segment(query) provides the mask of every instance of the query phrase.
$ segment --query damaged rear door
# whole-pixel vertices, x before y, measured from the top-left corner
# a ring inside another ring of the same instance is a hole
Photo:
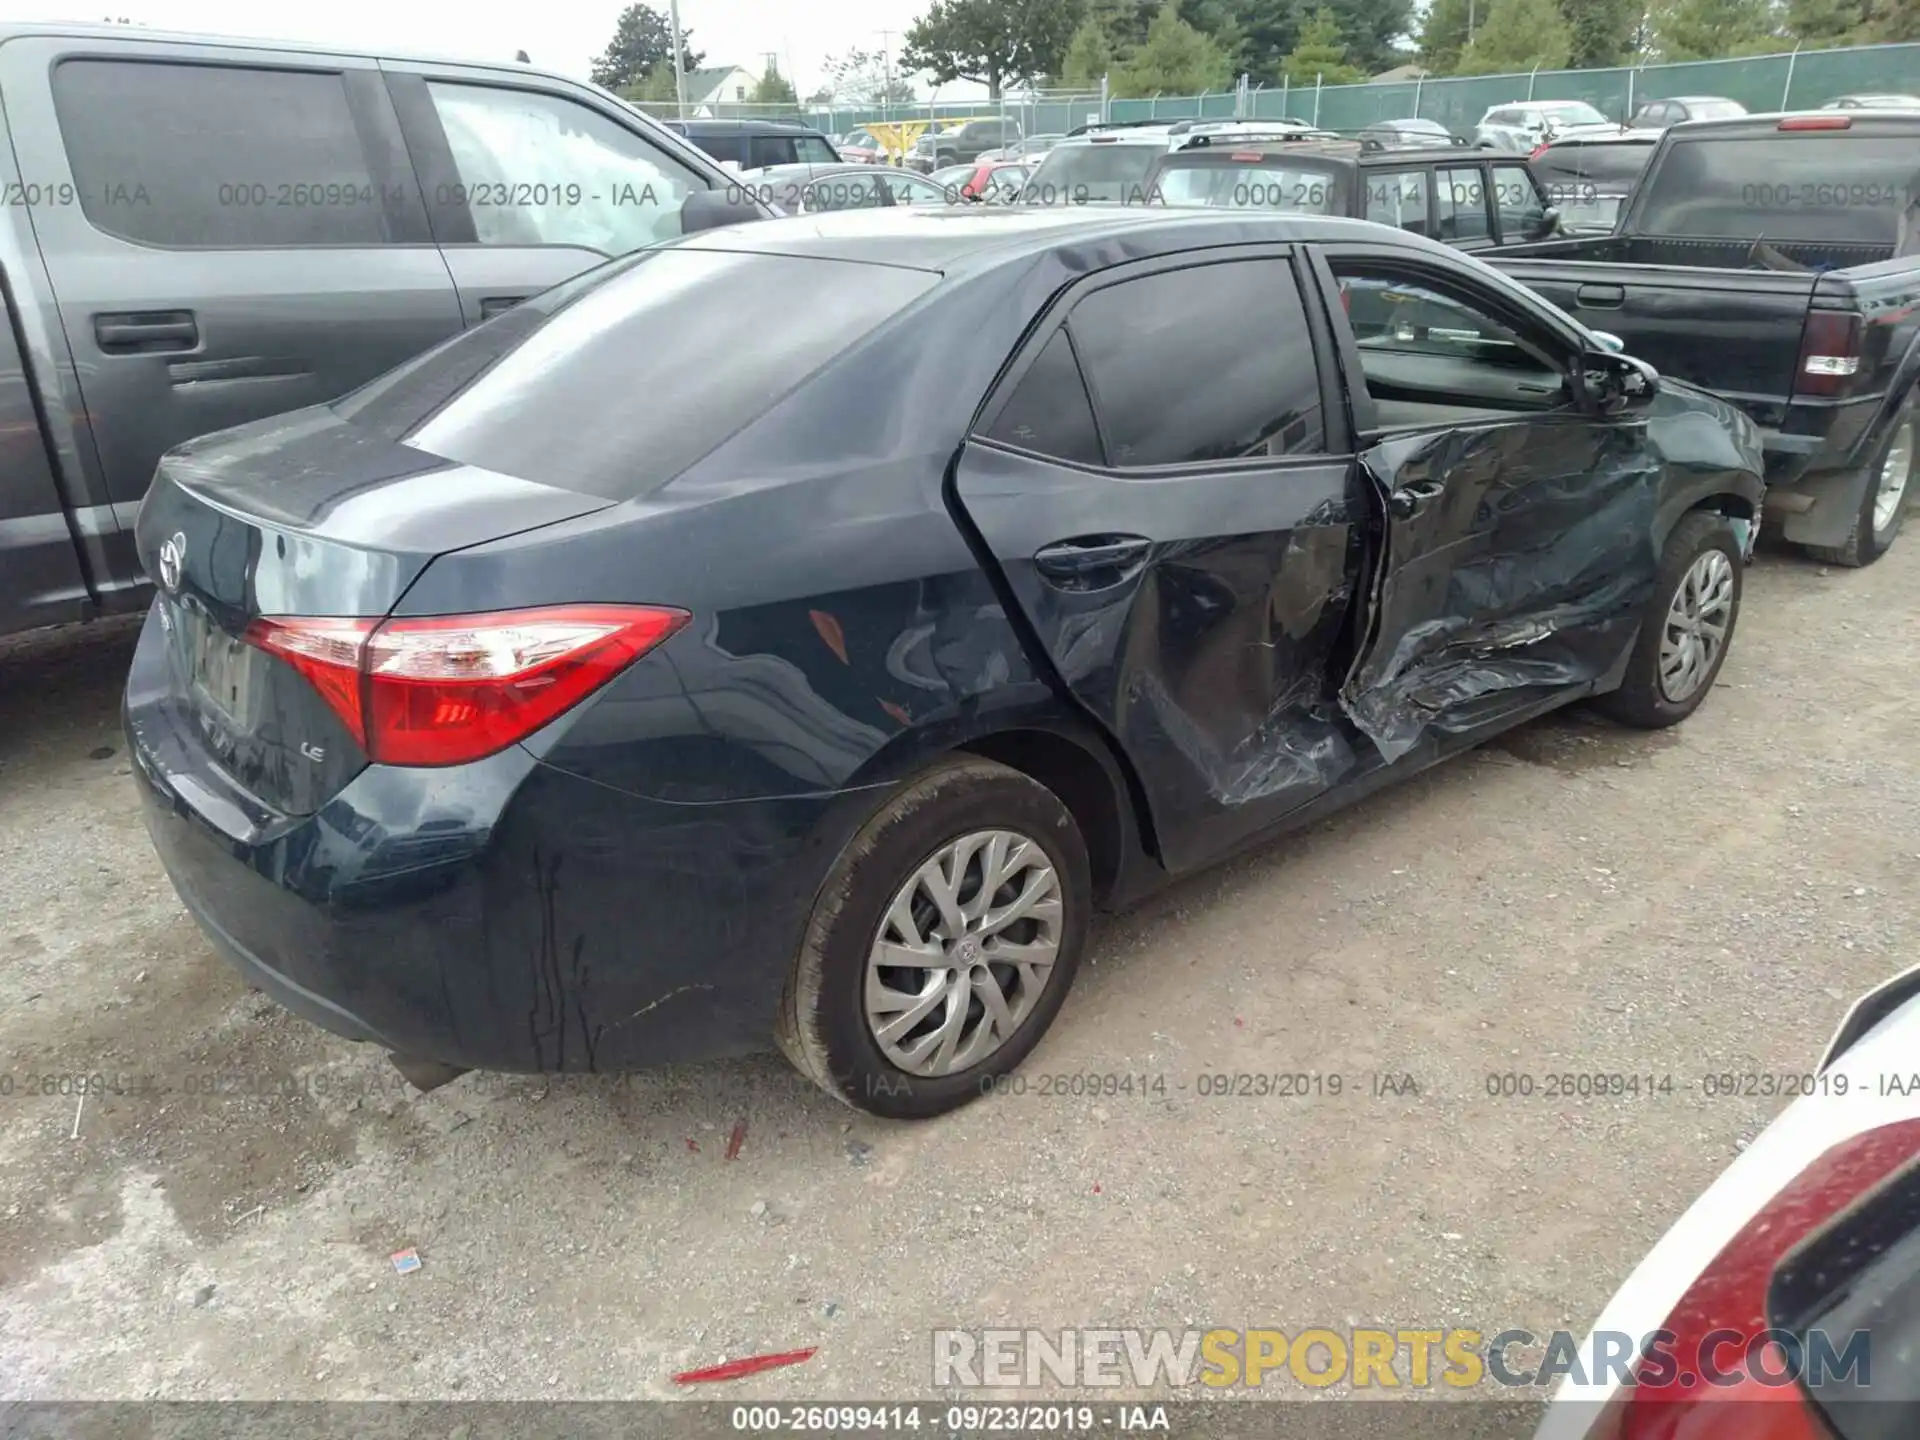
[[[1145,790],[1163,863],[1176,870],[1203,863],[1350,776],[1357,762],[1334,693],[1368,502],[1332,377],[1330,327],[1319,307],[1305,307],[1293,256],[1285,247],[1233,247],[1113,268],[1082,281],[1049,310],[989,399],[955,472],[956,503],[996,562],[1010,598],[1064,685],[1127,752]]]
[[[1425,747],[1488,733],[1587,693],[1626,662],[1657,568],[1656,521],[1664,470],[1640,413],[1602,415],[1589,408],[1573,377],[1586,345],[1577,331],[1512,289],[1434,257],[1355,248],[1322,253],[1338,345],[1347,356],[1360,448],[1359,467],[1378,509],[1382,544],[1368,562],[1357,652],[1339,695],[1344,711],[1389,763]]]

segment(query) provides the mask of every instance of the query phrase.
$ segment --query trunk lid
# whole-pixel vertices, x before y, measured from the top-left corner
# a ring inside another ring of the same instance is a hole
[[[308,680],[287,663],[243,639],[251,622],[267,616],[386,617],[423,569],[438,555],[605,509],[613,502],[446,461],[316,409],[251,424],[191,442],[163,457],[139,518],[135,537],[142,566],[159,587],[156,608],[167,654],[163,702],[170,722],[188,752],[271,809],[293,816],[314,813],[369,763],[358,741]]]

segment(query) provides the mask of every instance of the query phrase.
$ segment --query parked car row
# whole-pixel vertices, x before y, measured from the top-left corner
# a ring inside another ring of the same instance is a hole
[[[81,26],[0,30],[0,90],[20,171],[71,190],[0,215],[11,338],[4,575],[14,624],[133,605],[157,590],[129,677],[125,719],[155,841],[187,906],[232,963],[298,1014],[396,1053],[417,1079],[462,1068],[604,1070],[753,1049],[773,1034],[803,1071],[852,1104],[899,1117],[939,1114],[1021,1061],[1059,1010],[1094,906],[1119,904],[1559,705],[1586,699],[1633,726],[1672,725],[1699,706],[1726,656],[1767,480],[1787,495],[1788,535],[1858,565],[1891,543],[1873,516],[1913,435],[1915,273],[1882,180],[1920,120],[1889,113],[1694,123],[1666,131],[1614,237],[1567,241],[1525,156],[1337,137],[1294,123],[1091,127],[1052,146],[1008,207],[954,202],[1009,167],[975,157],[962,183],[838,161],[734,168],[614,97],[543,73]],[[1770,273],[1701,268],[1763,253],[1729,217],[1741,204],[1769,216]],[[1124,203],[1135,185],[1175,191],[1182,205]]]

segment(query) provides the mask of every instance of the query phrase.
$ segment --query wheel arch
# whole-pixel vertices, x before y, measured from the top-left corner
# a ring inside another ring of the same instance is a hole
[[[961,723],[931,726],[899,736],[863,766],[858,784],[883,787],[889,795],[931,764],[959,755],[975,756],[1009,766],[1050,789],[1073,815],[1087,846],[1097,905],[1120,906],[1151,887],[1158,871],[1158,851],[1143,788],[1123,754],[1104,735],[1070,714],[1058,713],[1057,704]]]

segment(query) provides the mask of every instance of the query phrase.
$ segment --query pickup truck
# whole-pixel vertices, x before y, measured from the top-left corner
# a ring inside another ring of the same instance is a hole
[[[1920,355],[1920,112],[1822,112],[1684,123],[1665,131],[1611,234],[1502,247],[1481,257],[1662,372],[1715,391],[1759,424],[1767,451],[1768,513],[1787,539],[1826,563],[1864,567],[1884,554],[1897,535],[1911,492]]]
[[[742,197],[735,178],[693,145],[602,90],[522,65],[451,62],[105,25],[0,24],[0,482],[0,633],[142,607],[152,593],[134,553],[133,523],[161,454],[186,439],[340,396],[451,336],[615,255],[688,231],[771,213]]]

